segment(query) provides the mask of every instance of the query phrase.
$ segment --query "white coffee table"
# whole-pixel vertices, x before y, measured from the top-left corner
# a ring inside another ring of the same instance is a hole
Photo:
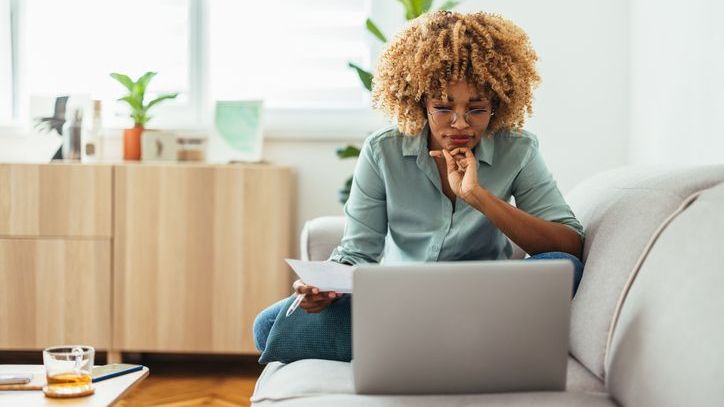
[[[46,398],[41,390],[10,390],[0,391],[0,406],[57,406],[61,405],[70,406],[109,406],[120,400],[126,393],[147,376],[150,371],[145,366],[142,370],[94,383],[95,393],[89,396],[76,398],[62,399]],[[42,365],[0,365],[0,373],[31,373],[44,376],[44,369]]]

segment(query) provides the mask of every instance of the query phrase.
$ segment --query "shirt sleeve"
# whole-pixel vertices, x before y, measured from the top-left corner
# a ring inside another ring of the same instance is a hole
[[[355,168],[350,195],[344,207],[345,219],[345,229],[341,243],[332,253],[329,260],[341,263],[355,264],[379,262],[383,249],[388,226],[385,186],[370,139],[367,139],[363,145]]]
[[[547,167],[539,151],[537,141],[535,141],[531,150],[530,157],[516,177],[513,183],[512,193],[515,198],[516,206],[520,209],[530,214],[545,220],[563,224],[571,228],[583,238],[584,234],[583,228],[559,190],[556,182]]]

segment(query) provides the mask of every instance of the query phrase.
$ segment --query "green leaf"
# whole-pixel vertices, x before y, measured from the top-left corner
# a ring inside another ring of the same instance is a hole
[[[111,73],[110,76],[115,79],[119,82],[130,91],[132,91],[135,84],[132,79],[126,75],[118,73]]]
[[[411,20],[420,16],[430,10],[432,4],[432,0],[397,0],[402,3],[405,9],[405,16],[407,20]]]
[[[136,82],[140,87],[141,91],[145,93],[145,91],[152,78],[158,74],[155,72],[146,72],[140,77],[139,78]]]
[[[370,91],[372,90],[372,85],[373,75],[367,71],[366,71],[353,63],[349,62],[348,66],[355,69],[360,79],[367,90]]]
[[[463,1],[452,0],[448,0],[439,7],[439,10],[450,10],[458,6]]]
[[[153,106],[164,100],[175,99],[178,95],[178,93],[172,93],[170,94],[165,94],[158,97],[149,102],[147,106],[144,109],[144,111],[147,111]]]
[[[430,10],[432,6],[433,0],[397,0],[405,7],[405,17],[407,20],[411,20],[424,14]],[[459,5],[462,1],[458,0],[446,0],[439,9],[442,10],[449,10]]]
[[[125,101],[131,108],[133,112],[139,111],[143,110],[143,107],[138,99],[133,97],[132,95],[128,95],[118,99],[120,101]]]
[[[156,72],[145,72],[142,76],[138,78],[134,87],[132,91],[132,95],[137,98],[143,104],[144,99],[146,90],[150,81],[156,74]]]
[[[131,116],[134,121],[134,125],[144,127],[146,123],[150,120],[151,117],[146,114],[145,112],[139,111],[134,111],[134,112]]]
[[[415,7],[413,3],[414,0],[397,0],[402,4],[405,9],[405,17],[407,20],[411,20],[415,18],[416,17],[415,12]]]
[[[434,0],[418,0],[417,3],[418,3],[418,7],[419,15],[421,15],[429,11],[432,5],[433,1]]]
[[[369,18],[366,21],[366,26],[368,31],[374,35],[377,38],[384,43],[385,42],[387,42],[387,40],[383,33],[381,31],[373,21]]]
[[[343,159],[349,158],[358,157],[360,153],[360,149],[358,147],[351,145],[347,145],[347,146],[343,148],[339,148],[336,150],[336,154],[338,158]]]

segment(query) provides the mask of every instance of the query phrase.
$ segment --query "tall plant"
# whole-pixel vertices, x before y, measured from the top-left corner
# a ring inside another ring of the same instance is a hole
[[[131,112],[130,116],[134,122],[134,127],[139,128],[144,128],[146,124],[151,118],[148,111],[155,105],[165,100],[175,99],[178,95],[178,93],[163,94],[145,104],[145,93],[149,83],[157,73],[155,72],[147,72],[134,81],[126,74],[115,73],[111,73],[110,76],[119,82],[129,91],[128,95],[122,97],[117,100],[126,102],[131,107]]]
[[[405,14],[405,19],[409,21],[422,15],[428,12],[432,7],[433,0],[397,0],[403,5]],[[353,62],[349,62],[348,66],[356,71],[363,86],[370,92],[373,86],[373,74]],[[348,146],[338,148],[336,152],[337,156],[342,159],[358,157],[360,152],[360,148],[353,145],[346,145]],[[377,25],[368,17],[365,24],[368,31],[382,43],[387,43],[387,38]],[[348,200],[353,180],[351,175],[346,181],[344,185],[338,192],[339,201],[343,204]],[[437,10],[449,10],[459,5],[462,1],[452,0],[446,0]]]

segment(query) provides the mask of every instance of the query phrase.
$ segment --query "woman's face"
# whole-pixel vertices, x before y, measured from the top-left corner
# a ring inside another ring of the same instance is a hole
[[[460,147],[467,147],[471,149],[478,144],[489,123],[492,112],[491,100],[477,91],[476,87],[465,81],[449,83],[447,91],[449,101],[445,104],[442,99],[438,97],[426,98],[425,102],[428,121],[431,132],[431,138],[429,144],[431,150],[445,149],[450,150]]]

